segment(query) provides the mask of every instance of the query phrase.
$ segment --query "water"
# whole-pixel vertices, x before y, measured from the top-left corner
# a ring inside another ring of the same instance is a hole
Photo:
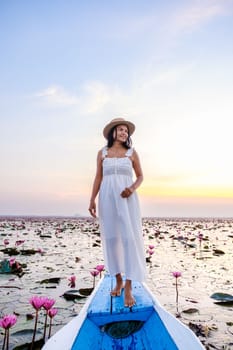
[[[181,321],[199,331],[199,337],[207,349],[233,349],[233,330],[232,305],[217,305],[210,296],[214,293],[219,292],[233,294],[232,287],[233,274],[232,269],[233,219],[169,219],[143,218],[143,225],[145,251],[150,244],[154,245],[154,253],[147,262],[148,276],[147,283],[161,304],[170,312],[175,315],[179,312]],[[35,295],[47,296],[56,300],[55,307],[59,310],[53,321],[52,335],[78,313],[85,302],[86,298],[72,300],[67,300],[62,296],[66,291],[71,289],[68,285],[70,277],[73,273],[76,277],[76,289],[93,287],[93,278],[90,272],[96,265],[104,263],[99,233],[98,221],[83,218],[0,218],[0,261],[11,256],[3,252],[5,248],[4,239],[10,241],[6,248],[16,248],[21,254],[13,256],[23,267],[23,275],[19,277],[14,274],[0,274],[0,308],[1,316],[11,313],[17,314],[18,318],[17,324],[10,330],[10,350],[19,345],[31,341],[34,324],[34,311],[28,300]],[[42,311],[39,316],[37,339],[43,337],[44,315]],[[178,270],[183,274],[178,279],[178,305],[176,299],[175,279],[171,273]],[[60,283],[41,283],[46,279],[59,278]],[[3,341],[3,330],[0,335],[0,348]],[[25,242],[18,246],[14,245],[20,240]],[[145,254],[149,259],[149,252]]]

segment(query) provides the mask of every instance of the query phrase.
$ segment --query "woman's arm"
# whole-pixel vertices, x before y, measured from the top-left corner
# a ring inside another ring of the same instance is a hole
[[[90,201],[89,210],[90,214],[95,218],[96,218],[96,204],[95,200],[100,188],[101,183],[102,179],[102,151],[99,151],[97,157],[97,168],[95,178],[93,184],[91,197]]]
[[[141,166],[139,157],[137,152],[134,150],[132,157],[133,168],[136,176],[136,179],[134,183],[130,186],[130,190],[132,190],[132,192],[138,188],[141,184],[143,181],[143,172]]]
[[[140,186],[143,181],[143,174],[141,166],[139,157],[136,151],[134,150],[133,154],[131,159],[132,161],[133,168],[136,176],[136,179],[134,183],[129,187],[124,190],[121,194],[121,195],[123,198],[127,198]]]

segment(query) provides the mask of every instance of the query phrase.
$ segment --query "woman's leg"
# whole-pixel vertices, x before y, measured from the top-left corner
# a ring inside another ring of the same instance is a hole
[[[111,292],[111,296],[120,296],[123,288],[123,280],[121,274],[122,273],[117,273],[115,277],[116,277],[116,284],[114,288]]]
[[[131,280],[127,279],[125,283],[125,287],[124,294],[125,295],[124,302],[125,307],[132,307],[136,302],[132,294],[132,284]]]

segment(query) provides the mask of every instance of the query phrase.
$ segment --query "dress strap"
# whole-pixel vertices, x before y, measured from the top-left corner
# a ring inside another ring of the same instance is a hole
[[[102,149],[102,159],[103,159],[107,156],[108,152],[107,146],[104,146]]]
[[[131,157],[134,151],[134,148],[129,148],[125,154],[125,156],[130,157]]]

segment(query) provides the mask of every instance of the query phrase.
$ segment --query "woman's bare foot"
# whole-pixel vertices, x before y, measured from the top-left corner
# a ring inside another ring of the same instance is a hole
[[[116,285],[113,290],[112,290],[110,294],[115,297],[118,296],[120,296],[124,287],[124,286],[121,274],[117,274],[116,277]]]
[[[136,303],[136,301],[132,294],[132,291],[131,280],[126,280],[125,287],[125,291],[124,295],[125,295],[124,299],[124,303],[125,307],[131,307],[135,305]]]
[[[110,294],[111,294],[111,296],[117,297],[115,296],[120,296],[124,287],[123,284],[123,282],[121,286],[116,285],[113,290],[112,290]]]

